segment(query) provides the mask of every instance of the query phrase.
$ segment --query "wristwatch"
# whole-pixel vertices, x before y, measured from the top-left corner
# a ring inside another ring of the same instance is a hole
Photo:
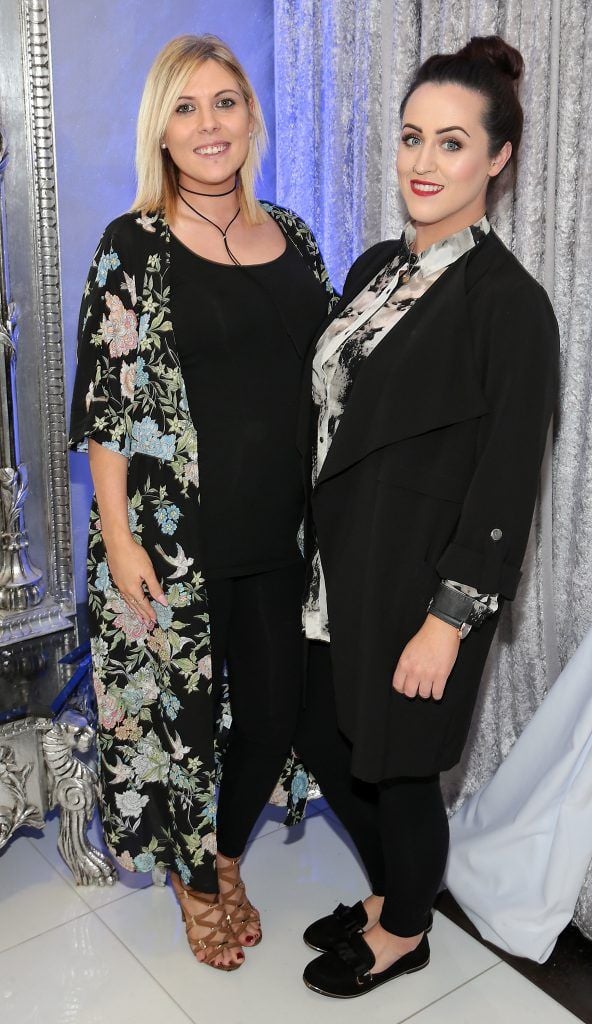
[[[442,582],[428,606],[428,612],[455,627],[461,640],[467,636],[473,626],[479,626],[488,615],[488,608],[480,601]]]

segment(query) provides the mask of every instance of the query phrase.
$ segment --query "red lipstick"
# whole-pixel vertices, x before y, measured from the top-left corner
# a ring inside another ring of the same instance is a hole
[[[422,179],[412,179],[410,182],[410,186],[413,193],[418,196],[425,197],[429,197],[437,195],[443,190],[444,186]]]

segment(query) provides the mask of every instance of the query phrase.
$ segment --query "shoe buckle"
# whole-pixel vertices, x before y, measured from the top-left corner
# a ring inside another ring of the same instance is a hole
[[[373,982],[373,976],[370,971],[371,970],[366,970],[362,975],[356,975],[356,985],[362,987],[366,985],[368,981]]]

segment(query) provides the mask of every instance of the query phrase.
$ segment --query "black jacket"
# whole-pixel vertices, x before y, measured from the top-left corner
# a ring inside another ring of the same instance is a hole
[[[493,233],[449,268],[380,343],[361,368],[313,493],[310,487],[310,446],[314,442],[316,413],[310,396],[310,373],[303,393],[299,445],[304,457],[309,503],[326,580],[339,725],[353,744],[353,773],[369,782],[400,775],[426,775],[452,767],[462,754],[482,671],[499,616],[495,615],[463,642],[442,701],[409,700],[392,689],[392,675],[402,649],[424,620],[428,603],[442,577],[511,599],[515,596],[537,494],[540,465],[557,390],[558,362],[558,327],[547,295]],[[359,257],[348,275],[336,316],[395,254],[399,242],[383,242]],[[308,519],[306,537],[311,548],[312,520]]]

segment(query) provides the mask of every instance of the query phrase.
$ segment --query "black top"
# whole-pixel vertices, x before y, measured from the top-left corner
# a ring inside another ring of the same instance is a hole
[[[171,308],[176,342],[190,411],[198,436],[200,475],[199,525],[205,578],[220,578],[280,568],[298,559],[297,533],[303,510],[302,476],[295,440],[302,362],[313,336],[327,312],[328,296],[289,240],[283,255],[268,263],[243,267],[215,263],[196,255],[171,234]]]

